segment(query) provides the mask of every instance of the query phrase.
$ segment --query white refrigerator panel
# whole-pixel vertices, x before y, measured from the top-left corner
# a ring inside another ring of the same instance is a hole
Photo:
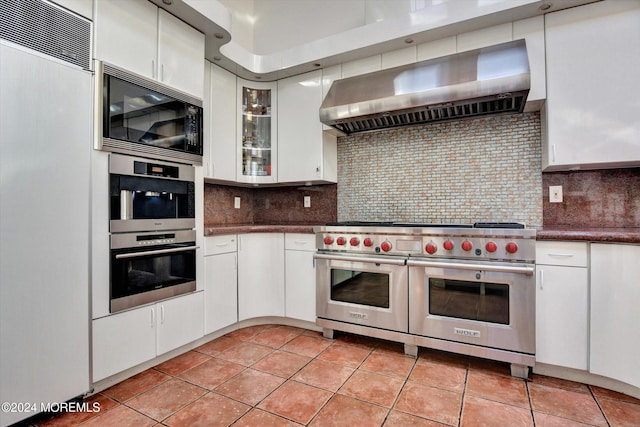
[[[0,41],[0,344],[0,402],[33,403],[38,407],[42,403],[63,402],[87,392],[90,388],[89,357],[90,163],[92,110],[91,74]],[[0,425],[5,426],[36,414],[32,412],[0,412]]]

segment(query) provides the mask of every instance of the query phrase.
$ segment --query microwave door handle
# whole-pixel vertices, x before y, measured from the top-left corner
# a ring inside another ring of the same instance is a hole
[[[177,248],[171,249],[166,249],[137,252],[132,253],[120,254],[116,255],[115,259],[125,259],[145,256],[166,254],[183,252],[188,251],[195,250],[201,248],[198,246],[190,246],[188,247]]]

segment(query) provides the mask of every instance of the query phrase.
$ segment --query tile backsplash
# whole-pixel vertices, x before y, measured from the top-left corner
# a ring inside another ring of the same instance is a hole
[[[328,222],[336,221],[337,212],[336,203],[336,184],[313,186],[280,187],[270,188],[257,188],[237,187],[213,184],[205,184],[204,191],[204,224],[209,225],[216,225],[281,224],[324,224]],[[311,196],[311,207],[303,208],[303,196]],[[240,197],[240,209],[234,208],[234,197]]]
[[[544,227],[640,227],[640,168],[630,168],[628,169],[611,169],[599,170],[544,173],[542,182],[543,188],[543,197]],[[549,203],[549,186],[562,186],[563,198],[562,203]]]
[[[477,221],[497,221],[520,222],[532,227],[539,227],[543,224],[540,114],[532,113],[504,115],[455,121],[347,136],[338,139],[338,220],[366,220],[377,221],[394,220],[412,222],[450,223],[471,223]]]

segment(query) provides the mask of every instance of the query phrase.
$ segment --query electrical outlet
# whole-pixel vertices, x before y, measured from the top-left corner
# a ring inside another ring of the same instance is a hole
[[[549,186],[549,202],[552,203],[562,203],[563,201],[563,197],[562,186]]]
[[[311,200],[310,196],[304,196],[303,200],[304,200],[303,204],[304,208],[310,208],[311,206]]]
[[[241,198],[236,196],[235,198],[234,196],[234,208],[236,209],[240,209],[241,205]]]

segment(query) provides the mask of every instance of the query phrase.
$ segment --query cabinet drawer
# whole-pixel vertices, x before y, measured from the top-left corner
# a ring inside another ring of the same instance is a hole
[[[547,241],[538,241],[536,244],[536,264],[567,266],[587,267],[588,253],[586,242],[569,242]]]
[[[233,235],[223,235],[209,236],[205,237],[204,250],[204,256],[226,253],[235,252],[237,251],[237,237],[234,233]]]
[[[316,250],[315,243],[315,234],[299,233],[285,233],[285,250],[291,250],[314,251]]]

